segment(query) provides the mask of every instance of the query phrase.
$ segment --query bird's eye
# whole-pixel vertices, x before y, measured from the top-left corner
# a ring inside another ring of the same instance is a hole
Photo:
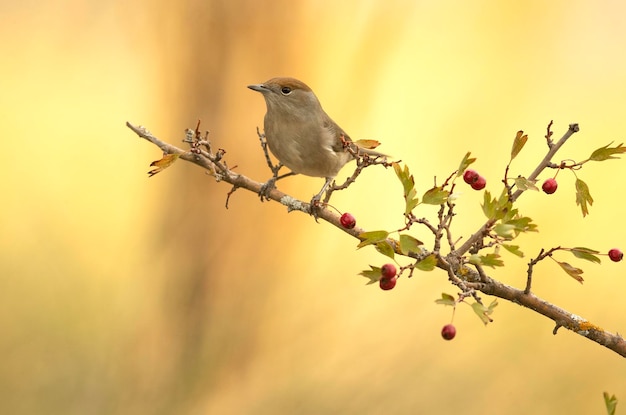
[[[289,95],[292,91],[293,90],[289,87],[286,86],[281,88],[281,93],[284,95]]]

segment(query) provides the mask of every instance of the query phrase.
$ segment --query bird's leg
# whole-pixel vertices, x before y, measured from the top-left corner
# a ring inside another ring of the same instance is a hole
[[[319,192],[311,199],[310,204],[310,213],[317,221],[318,215],[318,210],[321,206],[320,201],[322,196],[329,186],[334,179],[334,177],[327,177],[325,183]]]

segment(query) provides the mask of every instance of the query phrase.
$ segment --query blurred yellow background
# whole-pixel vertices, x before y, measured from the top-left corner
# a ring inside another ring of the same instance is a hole
[[[456,311],[457,338],[445,343],[438,332],[450,319],[452,310],[433,304],[442,291],[454,293],[442,272],[420,273],[388,292],[366,285],[359,271],[387,261],[372,250],[355,251],[356,242],[330,227],[239,190],[224,209],[227,185],[215,182],[196,167],[182,162],[148,180],[146,173],[160,152],[124,127],[125,121],[145,125],[160,138],[179,145],[185,129],[201,119],[216,146],[226,149],[229,164],[260,182],[269,178],[255,132],[265,113],[263,99],[245,86],[276,76],[295,76],[312,86],[327,111],[354,138],[374,138],[383,142],[381,150],[407,162],[424,190],[453,171],[466,151],[471,151],[492,192],[497,192],[515,132],[524,129],[531,138],[511,173],[527,175],[544,155],[546,124],[554,118],[555,137],[561,137],[570,122],[580,122],[581,130],[564,148],[559,157],[581,160],[602,145],[626,140],[626,6],[616,1],[530,1],[517,4],[493,1],[258,1],[250,0],[161,2],[5,1],[0,2],[0,133],[2,137],[0,241],[0,413],[10,414],[429,414],[437,413],[502,414],[603,413],[602,391],[610,391],[626,402],[626,365],[620,356],[564,329],[552,336],[553,322],[503,300],[486,329],[467,306]],[[625,161],[588,164],[577,174],[589,184],[595,203],[585,220],[574,202],[573,174],[561,171],[556,194],[529,193],[520,200],[520,209],[539,224],[540,233],[519,238],[527,259],[505,255],[507,267],[492,274],[510,284],[523,287],[527,260],[545,246],[585,246],[604,251],[615,246],[624,248],[623,186]],[[604,260],[601,267],[563,255],[560,259],[585,268],[582,287],[547,261],[537,268],[535,293],[613,332],[624,331],[624,265]],[[349,190],[335,195],[332,204],[350,212],[369,230],[401,226],[402,192],[391,170],[371,168]],[[484,221],[479,205],[483,195],[464,186],[455,225],[458,236],[467,235]],[[281,189],[307,201],[322,184],[321,179],[294,177],[279,183]],[[429,238],[420,228],[415,236]]]

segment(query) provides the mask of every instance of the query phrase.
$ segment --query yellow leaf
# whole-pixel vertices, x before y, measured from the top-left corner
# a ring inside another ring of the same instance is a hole
[[[171,166],[178,158],[180,154],[165,154],[160,160],[154,161],[149,165],[156,167],[156,168],[148,172],[150,178],[154,175]]]
[[[380,142],[376,140],[366,139],[360,139],[354,142],[358,147],[366,149],[373,149],[377,148],[380,144]]]

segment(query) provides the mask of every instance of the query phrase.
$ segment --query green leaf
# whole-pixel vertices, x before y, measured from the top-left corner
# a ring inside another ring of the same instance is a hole
[[[589,160],[594,161],[602,161],[610,159],[619,159],[613,155],[617,154],[621,154],[626,152],[626,147],[624,147],[622,143],[615,147],[608,147],[613,143],[611,142],[605,146],[595,150],[589,158]]]
[[[584,218],[589,212],[587,204],[592,205],[593,203],[593,199],[589,193],[589,189],[586,183],[581,180],[577,178],[575,183],[576,193],[576,204],[581,206],[582,213]]]
[[[539,191],[538,187],[533,184],[537,181],[531,181],[521,176],[519,176],[513,181],[515,182],[515,186],[520,190],[524,191],[528,190],[532,190]]]
[[[601,262],[600,258],[595,255],[599,253],[599,251],[594,250],[587,248],[580,247],[570,248],[570,252],[578,258],[590,261],[596,263],[600,264]]]
[[[511,253],[521,258],[525,257],[523,252],[519,250],[519,246],[515,245],[501,244],[501,246]]]
[[[405,234],[401,234],[399,238],[400,250],[403,255],[407,255],[411,252],[418,252],[418,246],[423,244],[422,242],[415,238],[409,235]]]
[[[381,273],[381,268],[370,265],[371,270],[366,270],[362,271],[359,275],[363,276],[369,279],[369,280],[366,285],[374,284],[380,280],[382,274]]]
[[[481,265],[481,256],[477,254],[471,254],[468,260],[470,264],[477,265]]]
[[[471,152],[467,152],[463,159],[462,160],[458,169],[456,177],[458,177],[462,176],[464,172],[470,165],[476,161],[476,158],[471,158],[470,156]]]
[[[482,208],[485,215],[488,219],[491,219],[495,217],[496,209],[496,202],[494,198],[492,201],[491,195],[489,191],[485,191],[484,194]]]
[[[405,208],[405,215],[407,215],[412,212],[412,211],[419,203],[419,199],[417,198],[408,198],[406,199]]]
[[[375,244],[383,241],[387,239],[389,232],[382,230],[380,231],[374,231],[364,232],[359,235],[359,239],[362,241],[357,245],[357,248],[361,248],[368,245]]]
[[[379,242],[375,245],[376,250],[384,255],[390,257],[388,258],[394,259],[395,253],[393,248],[391,244],[386,240]]]
[[[410,175],[408,167],[405,165],[403,169],[398,163],[394,162],[392,165],[397,176],[401,182],[403,186],[404,192],[405,197],[414,186],[414,180],[412,175]]]
[[[576,280],[582,284],[584,280],[581,276],[583,272],[582,270],[571,265],[569,263],[556,261],[566,273]]]
[[[430,271],[434,270],[437,264],[437,259],[435,254],[431,254],[415,264],[415,268],[422,271]]]
[[[392,165],[397,176],[402,183],[405,201],[405,215],[407,215],[419,204],[419,200],[420,199],[416,198],[417,192],[414,186],[415,186],[414,178],[409,171],[408,166],[401,167],[398,163],[394,162]]]
[[[455,306],[456,304],[455,298],[451,295],[446,293],[442,293],[440,299],[435,300],[436,303],[439,304],[450,306]]]
[[[616,407],[618,401],[615,395],[609,396],[608,392],[603,392],[603,395],[607,412],[608,415],[615,415]]]
[[[490,316],[493,312],[495,307],[498,305],[497,300],[494,300],[488,307],[476,302],[471,305],[474,311],[485,325],[493,321]]]
[[[444,190],[440,187],[434,187],[426,192],[422,197],[423,203],[433,205],[440,205],[445,203],[450,193],[449,191]]]
[[[501,219],[509,215],[512,209],[512,205],[508,198],[508,194],[505,188],[498,198],[492,198],[489,191],[485,191],[482,205],[483,212],[488,219],[494,219],[496,220]]]
[[[519,153],[522,149],[526,143],[528,139],[527,135],[523,134],[522,130],[518,131],[514,140],[514,141],[511,153],[511,160],[513,160]]]
[[[528,217],[523,217],[519,216],[515,218],[507,221],[506,224],[514,226],[516,232],[537,232],[537,225],[532,222],[532,218]]]
[[[491,253],[486,255],[480,256],[480,264],[484,266],[487,266],[492,268],[499,267],[504,265],[504,262],[500,259],[500,255],[495,253]]]
[[[516,229],[514,225],[512,224],[507,224],[499,223],[494,226],[494,231],[497,235],[501,237],[509,240],[514,239],[517,235]]]
[[[522,232],[537,232],[537,225],[532,222],[532,218],[520,216],[515,208],[512,211],[507,211],[501,221],[494,226],[493,231],[499,236],[508,240],[511,240],[517,237]]]

